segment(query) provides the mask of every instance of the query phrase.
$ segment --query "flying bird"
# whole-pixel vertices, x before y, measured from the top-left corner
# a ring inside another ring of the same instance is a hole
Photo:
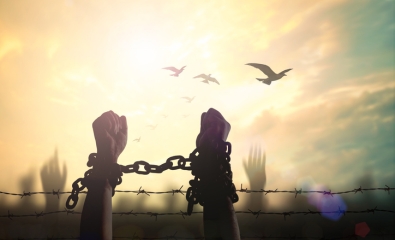
[[[169,76],[173,76],[178,77],[181,72],[183,72],[183,71],[186,66],[184,66],[180,69],[178,69],[174,67],[170,66],[172,67],[166,67],[161,69],[165,69],[173,71],[174,73]]]
[[[247,63],[249,64],[245,64],[259,69],[260,70],[266,75],[269,77],[265,79],[255,78],[259,81],[263,81],[262,82],[268,85],[270,85],[272,81],[275,81],[280,79],[284,76],[288,76],[285,73],[293,69],[287,69],[277,74],[268,66],[263,64],[253,63]]]
[[[181,97],[188,100],[186,101],[189,103],[193,102],[192,101],[195,97],[195,96],[191,98],[189,97]]]
[[[153,130],[157,127],[158,124],[154,125],[156,126],[152,125],[147,125],[147,127],[150,127],[152,131]]]
[[[216,78],[211,77],[211,74],[205,75],[207,74],[200,74],[200,75],[193,77],[196,78],[202,78],[205,80],[201,82],[209,83],[208,81],[214,82],[218,84],[219,86],[219,82],[216,79]]]
[[[140,142],[141,136],[140,137],[133,140],[134,141]]]

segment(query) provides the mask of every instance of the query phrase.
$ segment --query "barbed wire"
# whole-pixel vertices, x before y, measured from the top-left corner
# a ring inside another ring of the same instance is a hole
[[[288,193],[295,194],[295,199],[298,194],[307,193],[319,193],[325,195],[331,195],[329,196],[344,194],[349,193],[353,193],[355,194],[359,192],[363,193],[363,191],[373,191],[382,190],[386,192],[390,195],[390,190],[395,190],[395,188],[390,188],[387,184],[385,188],[361,188],[361,185],[359,188],[351,190],[339,192],[331,192],[331,190],[327,191],[317,191],[313,190],[305,191],[294,189],[296,190],[278,190],[278,188],[274,190],[266,190],[262,189],[258,190],[248,190],[247,188],[243,189],[241,184],[240,189],[236,189],[236,192],[247,193],[263,193],[266,195],[270,193]],[[179,193],[183,195],[187,193],[187,191],[180,190],[183,188],[183,184],[179,189],[173,189],[166,191],[145,191],[141,185],[139,190],[115,190],[115,192],[126,193],[136,193],[137,195],[141,194],[145,194],[149,196],[151,194],[170,194],[174,195],[175,193]],[[0,191],[0,194],[15,196],[20,196],[20,198],[35,195],[41,194],[50,195],[56,195],[59,200],[59,195],[66,194],[71,194],[71,191],[61,191],[58,189],[57,191],[53,190],[50,192],[46,191],[38,192],[27,192],[23,191],[23,193],[16,193]],[[86,195],[87,191],[82,191],[78,193],[85,193]]]
[[[284,216],[285,221],[287,216],[301,214],[305,215],[312,214],[317,214],[321,216],[321,214],[336,214],[340,215],[340,214],[344,215],[347,213],[371,213],[380,212],[395,213],[395,211],[391,210],[377,209],[377,205],[375,208],[363,210],[355,211],[345,210],[338,207],[338,209],[334,211],[321,212],[319,211],[312,211],[308,208],[308,212],[304,211],[298,211],[276,212],[264,212],[261,210],[253,211],[249,209],[246,211],[235,211],[236,214],[252,214],[257,218],[261,215],[280,215]],[[69,210],[65,208],[66,209],[61,211],[43,212],[44,211],[38,212],[34,211],[34,214],[12,214],[8,209],[8,213],[5,215],[0,215],[0,218],[9,218],[11,221],[13,218],[26,217],[34,217],[39,218],[47,215],[63,213],[70,214],[80,214],[82,213],[73,210]],[[127,215],[131,215],[135,216],[140,215],[148,215],[151,217],[155,217],[155,221],[157,221],[158,216],[162,216],[166,215],[171,216],[176,216],[174,215],[182,216],[185,220],[185,216],[189,216],[187,213],[180,210],[180,212],[167,213],[147,212],[134,212],[132,210],[127,212],[114,212],[111,214],[120,216]],[[192,214],[201,214],[204,212],[192,212]]]
[[[330,237],[305,237],[295,236],[289,235],[288,237],[282,236],[260,235],[262,236],[240,236],[241,239],[309,239],[326,240],[349,239],[351,238],[358,239],[358,235],[354,234],[351,234],[346,236]],[[146,239],[148,240],[152,240],[167,239],[165,240],[174,239],[193,239],[197,240],[199,239],[204,240],[206,237],[184,237],[176,236],[177,232],[175,234],[167,236],[161,237],[140,237],[134,233],[134,235],[129,237],[121,237],[113,236],[113,239],[133,239],[131,240],[138,239],[142,240]],[[5,239],[0,237],[0,240],[22,240],[45,239],[49,240],[56,239],[80,239],[79,237],[75,237],[71,236],[71,237],[56,237],[26,238],[20,238],[22,237],[14,238],[9,238]],[[366,236],[395,236],[395,233],[379,233],[377,234],[369,234]]]

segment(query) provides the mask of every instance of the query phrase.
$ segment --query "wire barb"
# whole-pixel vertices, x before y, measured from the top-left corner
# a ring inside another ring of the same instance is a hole
[[[8,209],[8,214],[7,215],[10,220],[14,220],[11,218],[15,215],[12,214],[11,215]]]
[[[57,192],[54,191],[54,188],[52,192],[53,195],[57,195],[57,196],[59,200],[59,193],[60,189],[59,188]]]
[[[277,189],[273,191],[274,190],[270,190],[266,191],[265,195],[267,195],[269,193],[273,193],[277,192],[278,188]],[[261,189],[264,191],[266,190]]]
[[[140,193],[144,194],[143,193],[149,196],[151,196],[143,189],[142,191],[141,188],[143,186],[141,186],[138,191],[137,195],[141,194]]]
[[[383,190],[388,192],[388,196],[390,193],[390,187],[386,185],[384,186],[388,187]]]
[[[258,218],[260,214],[261,210],[260,210],[256,212],[252,211],[249,209],[248,209],[254,216],[255,214],[257,219]]]
[[[377,206],[373,209],[367,209],[367,212],[372,212],[374,215],[375,210],[377,210]]]
[[[323,191],[323,195],[329,195],[333,197],[333,192],[332,194],[330,189],[327,193],[327,191]]]
[[[180,209],[181,215],[185,220],[185,217],[183,216],[188,216],[188,213],[184,212],[181,210]]]
[[[241,187],[239,191],[240,192],[244,192],[249,193],[247,190],[247,188],[243,189],[242,187],[242,183],[241,186]]]
[[[302,192],[302,187],[298,192],[295,187],[295,199],[297,196],[297,194],[301,194]]]
[[[155,216],[155,221],[157,221],[157,216],[160,214],[158,213],[147,212],[147,214],[150,214],[150,217]]]
[[[42,212],[44,211],[41,211],[41,213],[34,212],[36,213],[36,218],[46,215]]]
[[[363,192],[361,188],[361,185],[358,189],[354,189],[356,195],[357,191],[358,192],[364,193]]]
[[[24,190],[22,195],[21,193],[21,199],[25,196],[31,196],[31,194],[32,193],[28,192],[26,194]]]
[[[174,197],[174,193],[182,193],[180,194],[184,195],[181,190],[183,186],[183,185],[179,188],[181,189],[177,189],[173,190],[175,189],[171,190],[173,191],[173,194],[172,194]]]
[[[344,214],[342,215],[345,216],[346,212],[345,210],[341,210],[339,205],[338,207],[338,211],[337,212],[340,216],[340,214]]]
[[[292,212],[283,212],[282,215],[284,215],[284,219],[286,222],[286,216],[292,216],[290,215],[294,213]]]
[[[312,214],[319,214],[321,217],[321,213],[316,211],[312,211],[309,209],[307,210],[310,211],[306,213],[303,215]]]
[[[137,216],[134,212],[133,214],[133,210],[132,210],[128,212],[125,212],[121,213],[121,217],[123,215],[132,215]]]

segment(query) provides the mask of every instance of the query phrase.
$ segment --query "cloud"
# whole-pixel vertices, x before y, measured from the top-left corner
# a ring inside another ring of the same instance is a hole
[[[395,181],[384,176],[393,171],[394,166],[393,159],[395,152],[393,148],[394,144],[395,122],[395,103],[394,88],[386,88],[375,92],[365,92],[359,96],[345,95],[337,101],[322,103],[299,110],[282,117],[273,110],[266,110],[261,113],[248,128],[240,130],[233,129],[241,138],[235,142],[249,141],[259,134],[267,146],[268,160],[272,158],[279,159],[273,162],[272,173],[268,173],[268,181],[280,186],[285,184],[284,174],[293,166],[300,177],[310,175],[318,182],[332,185],[338,188],[344,185],[351,184],[354,174],[369,166],[376,181],[382,185],[387,181]]]

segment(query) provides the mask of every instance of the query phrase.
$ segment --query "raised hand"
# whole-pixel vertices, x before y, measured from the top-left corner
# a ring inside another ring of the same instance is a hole
[[[205,199],[203,211],[204,233],[206,239],[222,239],[239,240],[240,238],[238,223],[234,210],[232,202],[228,196],[225,196],[213,194],[208,194],[211,195],[208,199]],[[220,112],[212,108],[201,115],[201,128],[196,140],[196,146],[200,147],[211,143],[212,140],[220,139],[226,141],[231,128],[230,124],[225,119]],[[207,189],[205,190],[212,191]]]
[[[265,186],[266,182],[266,170],[265,172],[266,157],[265,153],[261,154],[261,148],[255,148],[255,150],[252,146],[250,149],[249,157],[247,162],[244,158],[243,161],[243,166],[251,185],[251,190],[253,187],[258,189],[252,189],[255,190],[259,190]]]
[[[196,140],[196,146],[199,147],[205,143],[209,142],[213,139],[217,139],[219,138],[226,141],[231,128],[230,124],[226,121],[220,112],[212,108],[211,108],[206,112],[202,113],[201,118],[201,128]]]
[[[261,154],[261,148],[254,147],[256,148],[251,147],[247,162],[244,158],[243,161],[243,166],[249,180],[251,190],[257,190],[264,189],[266,182],[266,173],[265,169],[266,161],[266,157],[265,153]],[[253,194],[249,196],[251,197],[249,205],[253,208],[260,209],[262,204],[262,200],[263,194]]]
[[[58,153],[56,148],[55,151],[54,155],[46,164],[42,166],[40,173],[43,190],[47,192],[50,192],[54,190],[57,191],[58,189],[62,189],[64,188],[67,177],[67,168],[65,163],[63,164],[63,168],[61,172],[61,167],[59,166]]]
[[[97,156],[98,164],[93,166],[93,174],[95,179],[88,189],[87,196],[85,200],[83,210],[81,215],[80,234],[80,239],[112,239],[112,196],[113,186],[110,185],[110,179],[103,179],[108,172],[108,164],[117,163],[119,155],[122,153],[127,143],[128,128],[125,116],[120,117],[112,111],[109,111],[104,113],[94,121],[92,125],[96,142],[97,150]]]
[[[67,169],[65,161],[62,167],[60,166],[59,161],[58,152],[56,148],[54,154],[41,168],[40,173],[42,187],[45,192],[50,192],[54,191],[56,192],[59,190],[63,192],[67,177]],[[58,230],[58,226],[59,216],[56,214],[45,217],[43,223],[43,228],[47,230],[50,234],[56,234]],[[59,209],[59,197],[52,195],[45,195],[45,212],[58,211]]]
[[[94,121],[92,125],[96,142],[97,150],[97,154],[100,161],[104,161],[106,163],[117,163],[118,158],[124,149],[127,143],[127,131],[128,129],[125,115],[120,117],[112,111],[109,111],[104,113]]]

